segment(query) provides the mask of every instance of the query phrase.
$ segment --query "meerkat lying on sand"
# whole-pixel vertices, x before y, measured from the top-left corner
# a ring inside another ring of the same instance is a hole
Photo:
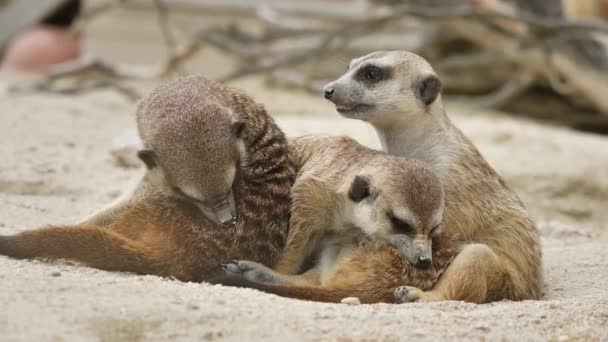
[[[325,97],[334,103],[338,112],[345,117],[367,121],[376,129],[383,147],[389,154],[425,161],[441,179],[444,188],[446,205],[443,227],[446,232],[456,237],[461,250],[431,291],[426,291],[413,287],[404,287],[397,290],[396,294],[400,300],[406,302],[420,300],[425,301],[458,300],[481,303],[505,299],[515,300],[536,299],[542,295],[543,279],[539,236],[535,225],[517,196],[488,164],[475,147],[450,120],[444,110],[440,94],[441,84],[429,63],[413,53],[395,51],[391,52],[376,52],[353,60],[345,74],[325,87]],[[379,264],[371,267],[386,267]]]
[[[338,302],[344,297],[357,296],[363,302],[394,302],[393,292],[396,287],[406,284],[429,288],[447,266],[456,252],[447,237],[441,235],[440,230],[444,210],[443,193],[439,179],[424,163],[391,156],[365,147],[350,138],[308,136],[290,140],[290,152],[294,159],[298,174],[292,190],[292,201],[289,236],[284,250],[274,271],[258,263],[247,261],[237,261],[226,265],[226,274],[235,281],[230,285],[248,286],[284,296],[303,299]],[[295,275],[312,255],[318,255],[318,264],[302,275]],[[368,270],[369,258],[382,261],[386,267]],[[384,284],[382,292],[368,291],[371,284]],[[278,286],[253,285],[249,282],[279,285]],[[361,241],[370,241],[360,248]],[[235,277],[245,280],[240,283]]]
[[[222,273],[222,264],[239,257],[274,266],[287,238],[290,205],[289,192],[295,174],[289,162],[286,139],[264,109],[243,93],[196,75],[167,82],[157,87],[138,109],[138,126],[145,148],[139,155],[149,169],[130,198],[80,224],[53,226],[0,237],[0,254],[18,258],[71,259],[100,269],[158,275],[188,281],[208,280]],[[236,224],[220,225],[218,221],[229,221],[236,213],[238,217]]]

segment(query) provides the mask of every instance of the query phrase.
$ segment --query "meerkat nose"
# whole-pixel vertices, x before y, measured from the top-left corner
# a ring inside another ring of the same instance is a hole
[[[331,99],[335,91],[333,87],[325,87],[324,90],[324,95],[326,99]]]
[[[223,208],[218,211],[216,211],[216,215],[219,221],[223,224],[229,224],[233,223],[236,219],[229,207],[225,207],[227,208]]]
[[[415,266],[418,268],[427,268],[429,267],[431,262],[431,258],[427,256],[419,256],[418,258]]]

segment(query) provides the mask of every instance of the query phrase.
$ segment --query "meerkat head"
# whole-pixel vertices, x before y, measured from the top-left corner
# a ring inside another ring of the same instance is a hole
[[[336,80],[326,85],[324,89],[325,98],[334,103],[338,112],[345,117],[380,123],[384,121],[393,123],[396,116],[411,115],[431,115],[430,109],[438,100],[440,96],[441,84],[433,69],[429,63],[421,57],[415,54],[403,51],[392,51],[388,52],[375,52],[352,60],[346,73]]]
[[[390,157],[372,166],[365,172],[356,176],[352,182],[348,194],[349,199],[355,205],[353,219],[353,224],[361,229],[369,236],[373,238],[384,239],[394,246],[408,262],[417,267],[424,268],[428,267],[432,260],[432,240],[440,231],[444,208],[443,190],[439,179],[428,166],[421,162],[401,159],[396,157]]]
[[[154,92],[140,107],[137,114],[138,125],[144,148],[137,155],[143,161],[150,173],[155,173],[162,177],[163,183],[174,195],[196,205],[212,222],[226,224],[236,221],[236,209],[233,185],[245,156],[243,137],[247,125],[232,108],[210,98],[201,98],[183,88],[187,85],[174,83],[162,87],[163,91]]]

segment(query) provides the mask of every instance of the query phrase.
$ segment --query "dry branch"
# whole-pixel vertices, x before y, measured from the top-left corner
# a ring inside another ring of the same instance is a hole
[[[76,94],[99,88],[109,88],[114,89],[134,101],[140,97],[136,91],[122,84],[121,80],[161,78],[179,70],[181,65],[197,53],[201,48],[201,40],[194,38],[188,38],[185,44],[180,45],[175,34],[178,30],[172,26],[169,17],[169,9],[163,0],[154,0],[153,2],[157,13],[159,26],[167,52],[167,57],[157,64],[151,65],[123,65],[111,63],[97,58],[85,57],[53,66],[38,80],[24,84],[14,84],[9,86],[9,91],[16,93],[39,91],[51,92],[63,94]],[[119,6],[126,4],[128,0],[111,0],[97,5],[83,14],[72,28],[72,33],[79,34],[90,21],[96,17],[107,13]],[[63,79],[78,76],[69,86],[59,85]]]
[[[111,11],[115,6],[134,5],[154,6],[167,55],[157,66],[114,65],[95,59],[83,60],[76,64],[62,65],[49,72],[39,89],[51,89],[53,83],[65,77],[87,73],[97,76],[98,81],[86,84],[108,86],[125,79],[154,78],[180,71],[182,64],[196,54],[203,45],[210,45],[243,59],[243,66],[219,79],[227,81],[262,73],[269,75],[268,81],[275,86],[295,87],[316,92],[328,81],[340,75],[350,59],[373,50],[409,50],[421,54],[432,63],[443,80],[447,92],[477,96],[474,104],[494,108],[517,103],[519,98],[528,97],[539,87],[547,90],[565,109],[555,116],[558,120],[577,127],[589,125],[594,122],[603,125],[608,114],[608,97],[604,94],[608,86],[608,24],[597,21],[572,21],[561,17],[535,14],[518,7],[510,0],[500,0],[467,4],[443,1],[401,0],[353,0],[350,4],[321,1],[239,0],[115,0],[92,9],[79,20],[84,25],[94,17]],[[215,27],[186,35],[171,24],[168,4],[214,11],[254,15],[263,29],[251,32],[236,25]],[[583,112],[595,111],[595,115],[566,119],[573,108],[578,108]]]

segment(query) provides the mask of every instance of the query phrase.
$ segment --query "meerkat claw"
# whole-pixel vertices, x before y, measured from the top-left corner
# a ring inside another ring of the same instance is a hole
[[[242,276],[243,274],[242,270],[239,268],[237,263],[226,263],[223,268],[226,275],[231,276]]]

